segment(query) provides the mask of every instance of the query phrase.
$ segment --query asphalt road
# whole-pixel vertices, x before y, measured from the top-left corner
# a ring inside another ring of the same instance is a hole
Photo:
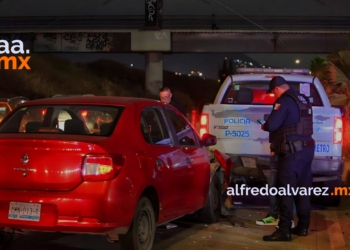
[[[198,223],[195,218],[182,218],[171,223],[177,226],[168,230],[165,226],[157,227],[154,250],[194,250],[259,249],[289,249],[294,250],[298,249],[323,250],[335,249],[340,250],[350,249],[350,197],[342,197],[342,201],[339,207],[324,207],[316,205],[313,206],[310,229],[307,237],[292,236],[293,242],[266,242],[262,241],[262,235],[270,234],[275,230],[274,226],[259,226],[255,225],[255,220],[261,219],[267,214],[268,208],[268,201],[267,197],[243,198],[236,198],[234,202],[240,202],[243,204],[236,204],[230,215],[222,218],[218,223],[210,225],[202,224]],[[33,232],[28,235],[22,236],[14,236],[6,249],[9,250],[80,250],[116,250],[120,249],[118,243],[109,243],[105,236],[99,235],[79,235],[60,233],[45,233]]]

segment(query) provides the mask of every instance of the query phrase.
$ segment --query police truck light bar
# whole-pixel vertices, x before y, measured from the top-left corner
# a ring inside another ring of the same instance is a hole
[[[238,68],[237,71],[240,74],[251,74],[255,73],[259,74],[264,73],[273,74],[271,73],[288,74],[299,74],[308,75],[310,74],[310,70],[306,69],[287,69],[269,68]]]

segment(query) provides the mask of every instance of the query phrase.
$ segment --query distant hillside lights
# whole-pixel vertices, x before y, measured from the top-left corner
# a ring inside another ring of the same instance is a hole
[[[186,75],[189,76],[195,76],[202,77],[203,75],[203,73],[198,71],[199,72],[190,71],[192,72]],[[180,77],[181,73],[177,72],[175,72],[175,75],[179,75]],[[205,79],[204,77],[203,79]]]
[[[25,51],[23,42],[20,40],[14,40],[10,42],[6,40],[0,40],[0,70],[29,70],[31,69],[28,63],[31,57],[32,56],[22,56],[20,55],[25,55],[30,53],[30,50],[26,50]]]

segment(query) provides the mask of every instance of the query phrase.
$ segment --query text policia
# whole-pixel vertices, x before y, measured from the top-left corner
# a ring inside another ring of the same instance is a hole
[[[23,42],[20,40],[14,40],[11,42],[6,41],[8,40],[0,40],[0,70],[29,70],[31,69],[28,63],[31,57],[29,56],[22,56],[30,53],[30,50],[26,50],[25,51]]]
[[[267,196],[271,195],[273,196],[277,195],[282,196],[289,196],[293,195],[294,196],[298,195],[305,196],[309,196],[313,195],[318,196],[350,196],[350,187],[335,187],[329,194],[329,187],[292,187],[288,184],[286,188],[284,187],[272,187],[270,188],[267,183],[264,187],[257,188],[259,187],[249,187],[244,184],[241,185],[235,184],[235,187],[231,187],[227,188],[227,192],[226,192],[228,196],[246,196],[251,195],[256,196],[260,195],[263,196]]]

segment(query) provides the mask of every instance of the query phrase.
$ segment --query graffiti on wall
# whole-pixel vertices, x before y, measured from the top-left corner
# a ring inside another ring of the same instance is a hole
[[[61,34],[51,33],[45,33],[41,34],[36,34],[35,40],[34,43],[34,51],[43,52],[53,52],[60,51],[60,47],[61,43],[60,38],[61,40]]]
[[[61,34],[53,33],[46,33],[44,34],[36,34],[34,42],[34,52],[107,52],[113,49],[113,34],[105,33],[65,33]]]
[[[79,43],[83,40],[84,34],[80,33],[65,33],[64,35],[63,33],[62,39],[64,39],[64,40],[69,42],[70,43],[75,44]]]
[[[86,48],[89,50],[104,51],[108,51],[113,48],[112,45],[112,40],[113,38],[107,33],[88,33],[87,38]]]
[[[69,52],[78,52],[86,43],[86,34],[80,33],[66,33],[62,34],[62,51]]]

